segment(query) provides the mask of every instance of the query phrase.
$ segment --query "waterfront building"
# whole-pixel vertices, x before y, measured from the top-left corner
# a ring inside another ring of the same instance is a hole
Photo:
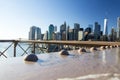
[[[117,39],[119,39],[120,41],[120,17],[118,17],[117,20]]]
[[[48,31],[46,31],[43,37],[43,40],[48,40]]]
[[[53,24],[51,24],[49,25],[48,36],[48,40],[52,40],[53,38],[54,27]]]
[[[36,40],[42,40],[41,29],[38,27],[36,27]]]
[[[80,28],[80,24],[76,23],[74,23],[74,40],[78,40],[78,33]]]
[[[108,33],[108,19],[106,17],[104,20],[104,28],[103,35],[106,35],[107,37]]]
[[[55,36],[57,36],[55,31],[54,33],[53,31],[52,36],[52,40],[57,40],[57,37]]]
[[[29,40],[35,40],[35,34],[36,26],[32,26],[31,28],[30,26],[29,38]]]
[[[65,23],[61,25],[60,28],[61,40],[66,40],[66,22],[63,22]],[[64,34],[65,34],[65,35],[64,36]]]
[[[56,40],[61,40],[61,37],[60,32],[57,32],[56,35]]]
[[[111,31],[110,38],[111,41],[115,41],[117,37],[116,34],[116,30],[112,27]]]
[[[85,30],[85,32],[88,32],[88,34],[92,32],[92,29],[89,27],[88,26]]]
[[[90,39],[91,37],[92,39],[90,32],[91,34],[91,28],[89,27],[87,27],[84,32],[84,39],[85,41]]]
[[[93,32],[93,25],[91,24],[89,24],[88,27],[91,28],[91,32]]]
[[[74,29],[69,29],[68,35],[69,39],[67,40],[73,40],[74,36],[73,38],[74,35],[73,34]]]
[[[78,33],[78,39],[79,41],[83,40],[83,32],[84,34],[83,30],[80,30]]]
[[[29,40],[36,40],[41,39],[41,29],[39,27],[33,26],[30,28],[29,36]]]
[[[68,37],[69,33],[70,26],[68,24],[68,27],[66,29],[66,40],[69,40],[69,35]]]
[[[54,27],[54,32],[57,32],[57,26]]]
[[[94,35],[94,40],[100,40],[101,32],[101,28],[100,24],[97,23],[99,22],[95,22]]]

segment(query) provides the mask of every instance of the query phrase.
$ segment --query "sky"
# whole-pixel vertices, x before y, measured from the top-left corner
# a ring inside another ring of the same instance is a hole
[[[104,20],[104,18],[108,18],[108,29],[110,33],[110,31],[112,27],[116,28],[117,24],[117,17],[119,17],[120,15],[120,0],[0,0],[0,39],[16,39],[21,38],[28,39],[28,32],[30,31],[30,27],[32,26],[36,26],[41,28],[42,33],[43,33],[48,30],[48,26],[51,24],[52,24],[58,27],[58,32],[59,30],[60,25],[64,23],[65,20],[68,26],[69,25],[71,29],[72,28],[74,27],[74,23],[79,23],[81,27],[85,29],[89,24],[93,24],[93,26],[95,22],[98,22],[101,26],[101,30],[103,30]]]

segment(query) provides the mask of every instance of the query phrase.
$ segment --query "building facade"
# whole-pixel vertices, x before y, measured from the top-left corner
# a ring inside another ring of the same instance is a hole
[[[101,28],[100,24],[97,23],[99,22],[95,22],[94,35],[94,40],[100,40],[101,32]]]
[[[119,39],[120,41],[120,17],[118,17],[117,20],[117,39]]]
[[[61,25],[60,28],[61,40],[66,40],[66,22],[63,22],[65,23]]]
[[[80,24],[76,23],[74,23],[74,40],[78,40],[78,33],[80,28]]]
[[[106,35],[107,37],[108,33],[108,19],[106,17],[104,20],[104,28],[103,35]]]
[[[29,40],[40,40],[41,38],[41,29],[39,27],[33,26],[30,28],[29,35]]]
[[[48,40],[52,40],[53,38],[54,28],[53,24],[51,24],[49,25],[48,36]]]

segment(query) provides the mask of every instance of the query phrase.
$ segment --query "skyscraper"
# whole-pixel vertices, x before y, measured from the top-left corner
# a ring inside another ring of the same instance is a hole
[[[29,36],[29,40],[36,40],[41,39],[41,29],[39,27],[33,26],[30,28]]]
[[[80,28],[80,24],[76,23],[74,23],[74,40],[78,40],[78,33]]]
[[[66,40],[66,22],[63,22],[65,23],[61,25],[60,28],[61,40]]]
[[[43,37],[43,40],[48,40],[48,31],[46,31]]]
[[[95,22],[94,34],[94,38],[95,40],[99,40],[100,38],[101,31],[101,27],[99,23],[98,25],[98,22]]]
[[[36,26],[32,26],[31,28],[30,26],[29,38],[29,40],[35,40],[35,36]]]
[[[49,27],[48,36],[48,40],[52,40],[53,38],[54,27],[53,24],[50,24]]]
[[[120,17],[118,17],[117,20],[117,39],[120,39]]]
[[[91,28],[91,32],[93,32],[93,25],[91,24],[89,24],[88,27]]]
[[[106,35],[107,37],[108,33],[108,19],[106,17],[104,20],[104,28],[103,35]]]
[[[42,30],[38,27],[36,27],[36,39],[38,40],[42,40],[41,37],[42,39],[41,31]]]

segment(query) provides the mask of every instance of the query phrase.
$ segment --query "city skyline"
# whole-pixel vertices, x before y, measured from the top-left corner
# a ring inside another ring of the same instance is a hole
[[[120,1],[118,0],[78,0],[38,0],[1,0],[0,3],[0,12],[1,10],[0,17],[0,39],[11,39],[26,38],[27,40],[28,36],[29,28],[32,26],[37,26],[41,28],[41,32],[44,33],[48,30],[48,26],[51,24],[53,24],[58,27],[58,31],[61,25],[65,20],[67,24],[68,25],[72,28],[74,27],[74,23],[79,23],[81,27],[85,29],[89,24],[93,24],[93,26],[95,22],[97,22],[101,25],[101,29],[103,32],[104,22],[104,18],[106,18],[107,16],[108,22],[108,31],[110,32],[112,28],[113,27],[117,28],[117,17],[119,17],[120,15],[119,6],[120,8]]]

